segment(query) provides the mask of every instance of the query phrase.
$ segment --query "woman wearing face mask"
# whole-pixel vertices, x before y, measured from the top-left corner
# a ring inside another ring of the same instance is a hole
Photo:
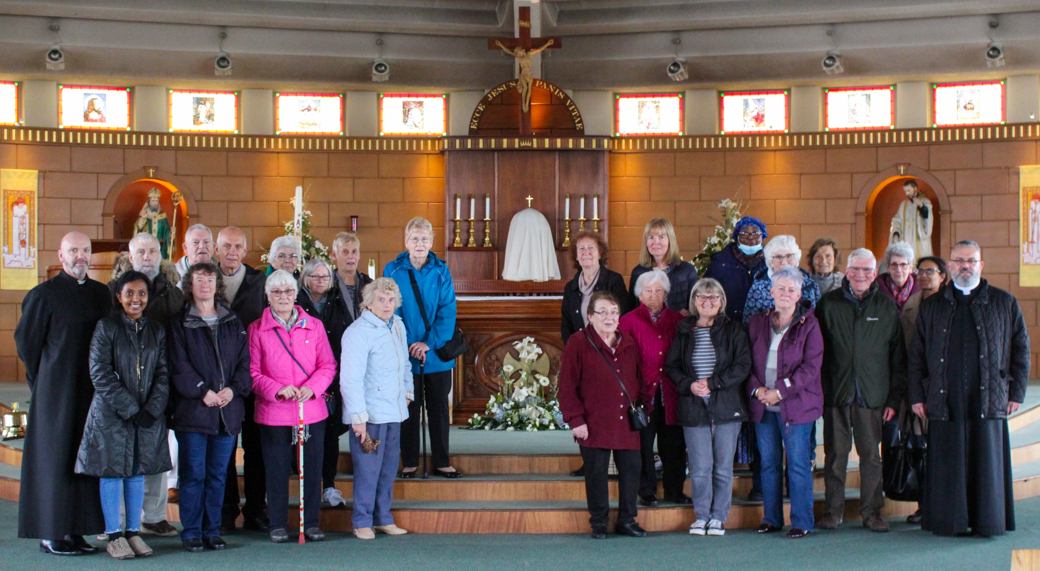
[[[816,240],[810,249],[809,254],[810,265],[812,270],[811,277],[819,287],[821,296],[834,289],[840,288],[845,275],[837,269],[841,262],[840,252],[835,241],[829,237],[824,237]]]
[[[743,312],[743,321],[746,326],[752,315],[767,311],[774,307],[774,300],[771,294],[771,276],[776,272],[786,267],[796,268],[803,277],[802,289],[802,300],[808,302],[813,309],[820,296],[819,287],[807,271],[798,268],[802,253],[794,237],[789,235],[780,235],[773,238],[763,250],[767,267],[758,274],[748,293]]]
[[[726,294],[728,301],[725,312],[728,318],[739,322],[743,321],[743,311],[748,293],[756,275],[766,267],[763,251],[763,240],[768,237],[765,224],[753,217],[745,217],[737,222],[731,237],[731,242],[720,251],[713,255],[703,277],[712,277],[720,283]]]

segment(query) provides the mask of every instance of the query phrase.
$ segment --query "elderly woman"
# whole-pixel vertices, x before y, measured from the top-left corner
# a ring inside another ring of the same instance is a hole
[[[607,244],[599,234],[591,232],[581,232],[576,235],[572,241],[569,252],[574,268],[577,272],[574,278],[565,285],[561,307],[562,314],[561,335],[565,344],[573,334],[584,329],[589,323],[587,310],[592,294],[598,291],[609,291],[619,302],[622,315],[634,308],[622,276],[606,267],[609,259],[609,252]]]
[[[652,407],[649,427],[641,432],[642,469],[640,478],[639,501],[643,506],[656,506],[657,478],[654,457],[654,445],[655,435],[663,466],[664,500],[670,502],[688,505],[691,501],[683,492],[685,477],[685,445],[681,428],[675,423],[675,408],[678,397],[672,384],[663,379],[662,370],[665,356],[674,338],[676,325],[682,318],[681,314],[664,305],[669,296],[670,284],[668,275],[661,269],[652,269],[641,274],[635,281],[635,293],[641,301],[641,305],[621,318],[618,329],[638,342],[642,359],[641,371],[644,382],[648,383]]]
[[[90,375],[95,391],[87,417],[75,465],[75,473],[100,478],[101,505],[109,540],[107,551],[115,559],[128,559],[152,555],[152,550],[139,536],[144,497],[144,476],[164,473],[171,469],[165,414],[169,392],[165,328],[143,315],[149,300],[149,280],[142,272],[130,271],[123,274],[115,284],[116,300],[121,307],[97,323],[90,347],[89,359]],[[121,527],[120,500],[125,503],[126,525]]]
[[[626,412],[633,402],[649,402],[649,384],[640,378],[641,358],[640,348],[632,337],[617,330],[622,311],[619,302],[611,292],[601,291],[592,294],[586,311],[591,327],[571,336],[564,349],[559,377],[558,397],[562,414],[579,446],[585,465],[585,485],[593,539],[606,538],[609,510],[608,465],[612,454],[618,471],[619,509],[615,532],[633,537],[645,537],[646,533],[635,520],[637,513],[636,500],[640,469],[640,434],[631,428]]]
[[[802,538],[814,530],[813,501],[813,480],[810,462],[810,431],[824,409],[821,376],[823,342],[819,325],[808,303],[802,300],[803,277],[797,268],[786,267],[773,272],[771,277],[774,308],[751,317],[748,327],[752,358],[752,369],[747,388],[750,397],[749,412],[754,425],[761,462],[764,514],[758,533],[769,533],[782,530],[784,526],[783,503],[783,459],[786,452],[789,481],[791,522],[792,528],[786,535],[790,538]]]
[[[324,326],[329,343],[335,358],[340,359],[342,335],[353,320],[342,295],[332,287],[334,273],[331,267],[323,260],[314,257],[305,264],[300,274],[299,285],[300,289],[295,303],[311,316],[319,319]],[[330,415],[325,421],[325,432],[322,475],[323,483],[323,501],[334,507],[345,504],[341,494],[335,487],[335,479],[338,465],[339,447],[339,437],[347,430],[341,422],[342,410],[342,399],[340,394],[337,369],[337,374],[324,397]]]
[[[887,273],[883,273],[876,278],[878,290],[894,300],[901,313],[908,299],[920,290],[912,270],[914,266],[914,252],[911,246],[905,242],[896,242],[886,247],[884,262]]]
[[[743,323],[747,324],[751,316],[761,313],[773,308],[773,297],[770,292],[772,287],[770,276],[781,268],[790,267],[797,269],[803,277],[802,292],[802,299],[808,302],[813,308],[821,296],[819,287],[807,271],[798,268],[802,253],[794,237],[789,235],[780,235],[773,238],[766,246],[764,250],[768,268],[760,271],[751,287],[747,297],[743,313]]]
[[[834,239],[829,237],[824,237],[816,240],[810,249],[809,254],[810,265],[812,270],[811,275],[812,279],[818,285],[821,296],[832,290],[840,288],[845,275],[837,269],[841,262],[840,252]]]
[[[762,251],[763,240],[768,237],[765,224],[753,217],[744,217],[736,223],[730,243],[713,255],[704,276],[713,278],[719,282],[725,291],[728,302],[726,306],[726,315],[729,319],[742,322],[746,298],[755,278],[765,267],[764,255]]]
[[[268,256],[269,266],[267,270],[267,275],[271,275],[275,271],[280,270],[284,270],[298,277],[298,266],[302,257],[302,250],[300,244],[294,237],[285,235],[277,238],[273,241]]]
[[[422,217],[414,217],[407,225],[404,233],[407,251],[400,254],[384,268],[384,276],[393,279],[398,285],[402,301],[396,312],[404,321],[408,334],[409,351],[416,398],[409,406],[409,413],[401,428],[402,478],[414,478],[419,464],[420,420],[420,408],[424,401],[429,423],[431,449],[434,474],[447,478],[460,478],[462,473],[451,466],[449,455],[449,434],[450,422],[448,397],[452,387],[452,370],[456,360],[442,360],[436,352],[452,339],[456,329],[456,299],[451,275],[447,265],[432,252],[434,235],[432,224]],[[424,363],[425,380],[420,375],[420,363]]]
[[[643,248],[640,253],[640,262],[632,271],[630,277],[630,292],[634,300],[639,300],[639,295],[636,291],[636,284],[642,275],[654,269],[663,271],[669,279],[671,286],[667,296],[666,305],[669,309],[679,312],[685,317],[688,313],[690,292],[698,277],[696,267],[689,262],[683,261],[680,255],[673,226],[670,221],[664,218],[656,218],[648,222],[643,233]]]
[[[367,284],[372,282],[373,278],[359,270],[360,254],[360,241],[356,234],[348,232],[340,232],[335,238],[332,246],[332,250],[336,271],[333,275],[332,289],[340,294],[349,315],[348,327],[362,312],[362,291]]]
[[[693,289],[689,316],[678,324],[675,336],[663,368],[679,395],[676,412],[676,422],[683,427],[688,457],[695,520],[689,531],[695,535],[725,535],[724,525],[731,507],[734,454],[742,422],[748,420],[743,386],[751,367],[751,357],[747,335],[739,322],[726,317],[727,296],[719,281],[708,278],[699,281]]]
[[[249,325],[249,340],[253,386],[256,397],[255,419],[260,428],[262,450],[266,471],[270,541],[277,543],[288,542],[288,479],[293,462],[294,447],[293,440],[302,410],[303,421],[310,436],[304,444],[304,530],[307,541],[323,541],[325,536],[318,524],[321,495],[321,481],[324,441],[324,424],[328,411],[323,397],[336,373],[337,366],[323,324],[319,319],[307,316],[301,308],[294,303],[298,293],[296,279],[286,270],[277,270],[266,279],[265,289],[270,307],[264,310],[260,319]]]
[[[340,381],[345,404],[342,421],[351,427],[350,446],[354,465],[352,526],[355,537],[366,540],[376,538],[373,530],[392,535],[404,535],[407,531],[396,526],[391,512],[392,494],[400,456],[401,423],[408,417],[408,405],[414,398],[414,379],[410,371],[407,337],[403,319],[394,313],[401,303],[401,293],[394,279],[378,278],[363,289],[363,301],[365,310],[344,334]]]
[[[236,447],[245,413],[244,398],[251,394],[253,382],[250,372],[250,356],[246,329],[234,312],[227,308],[222,274],[214,263],[204,262],[191,265],[182,278],[180,287],[185,297],[184,310],[173,318],[169,327],[169,347],[171,402],[170,428],[175,432],[179,446],[178,463],[180,490],[179,507],[182,526],[181,539],[186,552],[201,552],[203,548],[222,549],[227,545],[220,536],[221,511],[225,488],[226,468]]]

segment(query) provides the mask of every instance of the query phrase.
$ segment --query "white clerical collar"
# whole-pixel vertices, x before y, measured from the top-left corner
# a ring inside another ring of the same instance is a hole
[[[955,282],[953,282],[954,287],[960,291],[963,294],[967,296],[981,283],[977,282],[969,287],[962,287]]]

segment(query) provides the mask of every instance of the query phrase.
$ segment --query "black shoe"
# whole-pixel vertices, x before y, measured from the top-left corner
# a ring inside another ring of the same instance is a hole
[[[605,539],[607,536],[607,525],[597,525],[592,527],[591,536],[594,539]]]
[[[747,501],[752,502],[762,502],[764,498],[763,493],[759,490],[751,490],[747,497]]]
[[[269,528],[269,519],[264,513],[255,517],[248,517],[244,518],[243,527],[244,530],[249,530],[263,532],[268,532]]]
[[[450,479],[454,479],[462,477],[462,473],[457,470],[451,472],[447,472],[440,469],[434,468],[433,470],[433,474],[446,478]]]
[[[271,542],[276,543],[284,543],[288,542],[288,534],[286,529],[276,529],[270,530],[269,534],[269,538]]]
[[[226,548],[226,542],[219,536],[214,536],[212,537],[203,539],[202,543],[206,548],[214,550],[222,550]]]
[[[204,551],[204,544],[202,540],[197,538],[190,538],[182,541],[182,545],[185,551],[191,553],[198,553]]]
[[[63,540],[40,540],[39,550],[43,553],[64,556],[76,556],[82,553],[71,541]]]
[[[95,546],[86,541],[82,535],[74,535],[72,536],[67,536],[65,541],[71,541],[72,545],[79,551],[84,554],[96,554],[100,550]]]
[[[915,513],[908,516],[906,520],[908,524],[921,524],[922,520],[921,510],[919,508]]]
[[[326,535],[320,528],[316,527],[312,527],[305,530],[304,534],[306,541],[311,542],[320,542],[326,540]]]
[[[582,465],[582,466],[575,470],[569,474],[573,477],[584,477],[585,473],[584,465]]]
[[[647,533],[644,529],[640,527],[638,523],[633,521],[625,524],[618,524],[615,529],[615,532],[620,535],[626,535],[632,537],[646,537]]]
[[[763,522],[755,531],[760,534],[765,534],[775,532],[782,531],[783,528],[772,525]]]
[[[787,534],[787,538],[797,539],[802,538],[806,536],[811,534],[811,531],[796,528],[792,528]]]
[[[412,479],[416,478],[417,473],[417,469],[409,471],[403,471],[398,474],[398,478],[403,479]]]
[[[654,495],[649,496],[640,496],[638,500],[638,505],[645,507],[658,507],[658,501]]]
[[[664,501],[673,503],[681,505],[692,505],[692,499],[684,494],[681,493],[674,497],[665,497]]]

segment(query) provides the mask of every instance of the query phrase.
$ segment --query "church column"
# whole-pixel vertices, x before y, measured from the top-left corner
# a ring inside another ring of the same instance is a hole
[[[686,135],[714,135],[719,133],[719,118],[720,108],[718,91],[709,89],[687,90],[684,95],[684,130]]]
[[[584,133],[588,136],[612,136],[615,124],[615,99],[612,93],[608,91],[572,91],[566,90],[580,111],[584,127]]]
[[[271,135],[275,134],[274,90],[258,89],[246,89],[241,91],[241,118],[241,124],[240,133],[248,135]]]
[[[1040,121],[1040,76],[1036,75],[1009,76],[1006,81],[1006,123],[1027,123]]]
[[[135,86],[133,90],[132,112],[133,116],[132,128],[136,131],[151,132],[167,132],[169,128],[168,89],[163,86]]]
[[[58,124],[58,95],[57,82],[51,81],[36,81],[30,80],[22,83],[22,100],[24,108],[24,125],[28,127],[57,128]]]
[[[932,127],[933,122],[932,111],[932,84],[928,82],[903,82],[896,84],[895,102],[896,122],[896,128],[901,129]]]
[[[449,136],[468,136],[469,132],[469,123],[475,108],[485,93],[481,91],[460,91],[458,92],[451,92],[448,97],[448,118],[449,126],[448,130]]]
[[[824,127],[823,108],[823,98],[822,89],[818,86],[800,86],[790,88],[790,132],[822,132]]]
[[[345,135],[352,137],[374,137],[379,135],[378,114],[378,94],[374,92],[346,92]]]

